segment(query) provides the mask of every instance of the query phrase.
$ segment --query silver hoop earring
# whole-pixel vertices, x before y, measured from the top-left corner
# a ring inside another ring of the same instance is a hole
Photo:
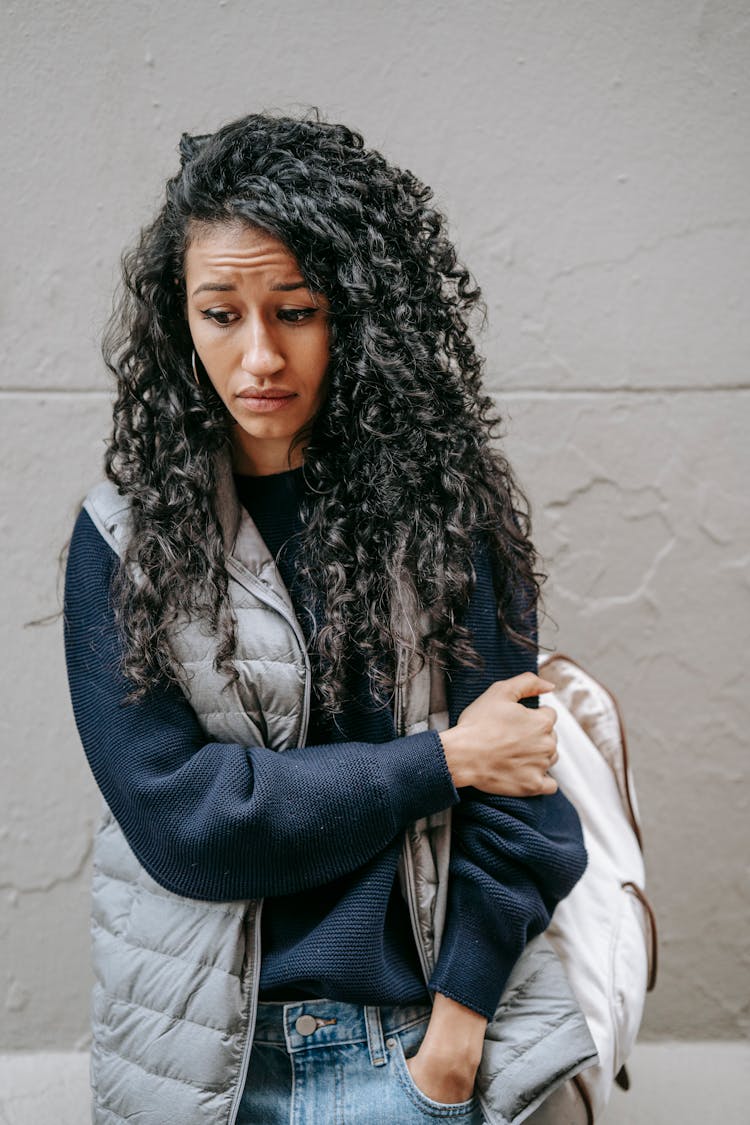
[[[197,370],[196,352],[194,348],[192,350],[192,369],[195,381],[200,390],[201,388],[202,390],[200,381]]]

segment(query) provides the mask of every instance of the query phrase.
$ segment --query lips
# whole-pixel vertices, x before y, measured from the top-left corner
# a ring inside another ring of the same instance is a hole
[[[281,388],[277,388],[272,390],[262,391],[256,390],[252,388],[246,388],[238,392],[238,397],[245,399],[258,399],[262,400],[269,399],[280,399],[289,397],[293,397],[296,393]]]
[[[258,391],[251,388],[245,388],[237,394],[235,409],[258,415],[283,411],[297,396],[296,392],[290,392],[283,388],[276,388],[272,390]]]

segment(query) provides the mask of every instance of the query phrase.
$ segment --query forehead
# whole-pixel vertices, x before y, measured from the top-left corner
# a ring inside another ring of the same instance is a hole
[[[246,269],[282,271],[300,276],[299,266],[294,256],[277,237],[258,228],[239,223],[215,224],[194,224],[190,232],[190,240],[185,256],[185,274],[213,270],[242,271]]]

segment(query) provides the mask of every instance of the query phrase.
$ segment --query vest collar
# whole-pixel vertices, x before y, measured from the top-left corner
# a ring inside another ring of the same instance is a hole
[[[227,448],[217,453],[214,460],[216,485],[215,500],[217,516],[221,530],[225,554],[232,563],[230,570],[241,581],[244,573],[259,581],[282,600],[294,615],[294,607],[279,570],[255,523],[238,499],[233,474],[231,451]]]

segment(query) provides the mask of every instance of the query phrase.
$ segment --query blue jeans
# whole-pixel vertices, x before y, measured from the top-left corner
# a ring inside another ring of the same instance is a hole
[[[430,1010],[427,1006],[372,1007],[321,999],[288,1003],[260,1002],[248,1074],[236,1125],[417,1125],[430,1120],[450,1118],[468,1125],[482,1125],[483,1120],[476,1097],[454,1105],[435,1102],[420,1091],[411,1078],[405,1060],[416,1052],[426,1031]]]

